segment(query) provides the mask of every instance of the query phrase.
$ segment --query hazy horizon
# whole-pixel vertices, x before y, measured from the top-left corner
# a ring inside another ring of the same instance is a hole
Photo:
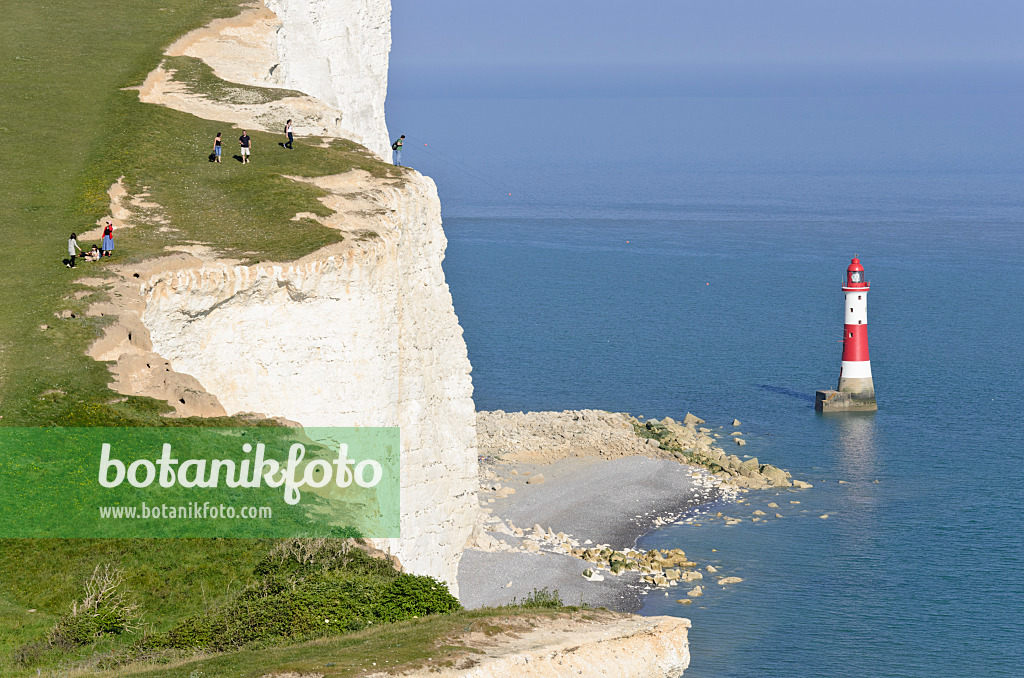
[[[640,0],[627,10],[609,0],[545,2],[526,0],[510,5],[454,0],[435,0],[429,3],[393,0],[393,36],[389,93],[401,98],[535,96],[741,96],[901,92],[956,93],[1003,93],[1024,91],[1024,47],[1016,28],[1024,23],[1024,4],[1001,1],[930,1],[831,3],[791,0],[763,3],[755,0],[709,3]]]

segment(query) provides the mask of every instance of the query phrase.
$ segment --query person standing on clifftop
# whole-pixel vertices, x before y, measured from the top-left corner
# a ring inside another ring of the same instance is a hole
[[[293,149],[293,140],[292,121],[293,120],[289,119],[286,124],[285,129],[285,133],[287,137],[287,141],[285,144],[285,148],[289,149]]]
[[[215,158],[214,162],[219,163],[221,162],[222,148],[222,141],[221,134],[222,133],[218,132],[215,138],[214,147],[214,154]]]
[[[113,237],[113,227],[112,223],[108,221],[103,231],[102,239],[101,256],[112,256],[112,252],[114,248]]]
[[[73,231],[70,235],[68,242],[69,263],[65,265],[69,268],[75,268],[76,254],[76,249],[78,253],[83,253],[78,243],[76,234]]]
[[[392,145],[393,155],[393,164],[396,166],[402,166],[401,159],[401,154],[405,136],[403,133]]]
[[[251,139],[245,130],[243,130],[242,134],[239,138],[241,151],[242,163],[245,164],[249,162],[251,147]]]

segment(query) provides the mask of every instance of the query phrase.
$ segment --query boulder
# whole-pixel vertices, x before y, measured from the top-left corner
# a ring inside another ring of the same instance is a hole
[[[741,425],[741,423],[738,419],[734,419],[731,425],[733,426],[737,426]]]
[[[744,476],[752,478],[758,476],[760,467],[757,458],[752,458],[741,463],[738,468],[739,473]]]
[[[477,524],[473,527],[468,545],[472,546],[485,551],[493,551],[498,547],[500,542],[496,539],[490,536],[482,525]]]
[[[544,478],[543,474],[538,473],[529,477],[526,482],[528,484],[540,484],[545,482],[545,478]]]
[[[744,446],[747,444],[746,441],[740,438],[735,438],[735,444],[738,446]]]
[[[730,477],[730,482],[737,487],[744,488],[750,488],[750,479],[745,476],[737,475],[731,478]]]
[[[774,487],[786,487],[790,486],[790,483],[786,476],[786,473],[780,469],[769,464],[766,464],[761,467],[760,471],[763,477]],[[769,507],[773,507],[770,503]]]
[[[684,425],[691,426],[698,424],[703,424],[706,422],[703,420],[690,413],[687,413],[683,421]]]
[[[812,489],[813,485],[804,481],[798,480],[793,480],[791,485],[795,488],[800,489]]]
[[[739,577],[731,576],[733,577],[725,577],[718,580],[717,583],[718,585],[723,586],[730,584],[739,583],[743,581],[743,579]]]
[[[699,585],[687,592],[687,595],[691,597],[699,597],[703,595],[703,588]]]

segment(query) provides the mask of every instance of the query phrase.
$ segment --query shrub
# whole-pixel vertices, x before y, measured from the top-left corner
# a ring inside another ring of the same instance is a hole
[[[297,577],[317,572],[339,571],[343,570],[368,574],[375,573],[382,576],[395,576],[396,572],[390,562],[369,555],[350,539],[315,538],[282,539],[256,566],[253,573],[260,576],[290,574]]]
[[[80,600],[73,602],[70,613],[60,618],[47,636],[47,644],[52,647],[70,649],[88,644],[107,634],[116,635],[139,628],[141,616],[138,605],[124,586],[124,574],[122,570],[108,565],[97,565],[84,587],[85,596]]]
[[[521,602],[517,604],[514,600],[512,605],[517,605],[524,608],[559,608],[564,606],[557,589],[550,591],[545,587],[541,589],[536,589]]]
[[[204,614],[187,618],[166,633],[147,637],[137,646],[141,650],[181,649],[185,650],[226,651],[253,642],[277,639],[298,639],[339,634],[361,629],[373,623],[384,623],[462,609],[460,605],[443,584],[431,578],[398,573],[389,561],[373,557],[348,541],[332,539],[297,539],[281,541],[253,570],[257,578],[227,603]]]
[[[374,604],[374,614],[379,621],[390,622],[437,613],[453,612],[461,609],[461,604],[449,591],[445,585],[429,577],[401,574],[378,592]]]

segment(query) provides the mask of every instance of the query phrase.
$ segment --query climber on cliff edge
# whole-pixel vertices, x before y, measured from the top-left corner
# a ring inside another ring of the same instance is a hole
[[[392,145],[393,155],[393,164],[396,166],[402,166],[401,159],[401,154],[405,136],[403,133]]]

